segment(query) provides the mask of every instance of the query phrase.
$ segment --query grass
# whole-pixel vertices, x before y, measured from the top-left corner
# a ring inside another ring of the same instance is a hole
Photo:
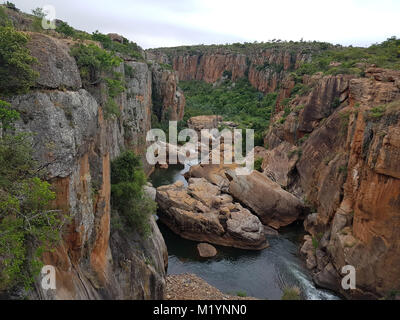
[[[283,292],[282,299],[283,300],[301,300],[301,292],[299,288],[297,287],[292,287],[290,288],[285,288]]]
[[[235,294],[239,297],[247,297],[247,293],[243,291],[239,291]]]

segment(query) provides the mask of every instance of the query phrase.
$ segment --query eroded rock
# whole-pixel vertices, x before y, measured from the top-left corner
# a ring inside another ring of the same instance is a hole
[[[183,182],[179,181],[172,185],[157,188],[157,194],[156,199],[161,210],[160,219],[173,231],[184,238],[197,241],[204,241],[215,244],[246,249],[260,250],[268,246],[265,235],[263,226],[258,218],[249,211],[233,201],[232,197],[226,194],[222,194],[218,187],[213,185],[203,178],[190,178],[188,187],[184,187]]]
[[[201,243],[197,245],[197,248],[199,256],[203,258],[209,258],[213,257],[217,255],[217,251],[215,247],[209,244],[205,243]]]
[[[303,213],[304,207],[303,203],[297,198],[283,189],[277,184],[258,171],[254,171],[249,175],[238,175],[232,170],[228,170],[226,174],[229,176],[230,183],[229,186],[229,193],[235,198],[253,210],[264,224],[266,224],[276,229],[290,224],[300,218]]]

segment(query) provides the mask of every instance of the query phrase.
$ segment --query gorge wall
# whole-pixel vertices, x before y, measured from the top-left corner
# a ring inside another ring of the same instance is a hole
[[[220,79],[223,75],[230,77],[234,81],[243,77],[247,77],[251,84],[258,90],[264,93],[269,93],[277,90],[290,72],[296,69],[304,62],[310,61],[312,54],[317,52],[321,49],[317,45],[302,43],[293,43],[284,45],[276,44],[268,48],[259,48],[252,46],[238,50],[237,48],[204,46],[198,49],[194,48],[185,49],[185,47],[162,49],[147,50],[146,53],[148,59],[159,63],[168,64],[177,72],[179,79],[183,81],[194,80],[202,80],[209,83],[213,83]]]
[[[308,267],[313,270],[316,283],[352,298],[367,297],[385,297],[391,292],[396,292],[400,289],[399,252],[400,184],[399,174],[400,154],[399,136],[400,122],[400,72],[372,67],[365,68],[365,77],[316,75],[310,78],[306,77],[302,80],[313,88],[306,96],[296,96],[289,105],[291,112],[286,117],[283,110],[277,114],[265,138],[266,145],[270,148],[262,166],[266,174],[303,200],[314,212],[305,219],[305,228],[312,235],[308,237],[301,251],[306,255]],[[357,290],[345,291],[341,288],[342,267],[347,265],[355,266]]]
[[[184,97],[177,87],[177,78],[160,76],[144,62],[127,59],[117,69],[125,78],[126,90],[115,98],[120,112],[120,116],[108,115],[104,107],[108,97],[102,83],[83,86],[78,68],[74,58],[70,56],[70,46],[74,42],[39,33],[30,33],[31,39],[28,46],[33,56],[39,60],[35,67],[40,74],[35,87],[27,94],[14,97],[10,103],[22,115],[16,126],[19,131],[32,133],[35,155],[41,167],[46,168],[46,178],[51,184],[56,193],[54,207],[69,215],[71,219],[63,232],[61,243],[52,251],[44,254],[43,262],[56,268],[57,290],[44,290],[38,282],[28,298],[45,299],[164,299],[165,273],[168,258],[166,245],[153,216],[150,221],[152,232],[148,238],[143,238],[139,232],[127,233],[113,228],[110,200],[111,189],[110,176],[110,162],[127,148],[143,156],[146,149],[146,135],[151,126],[153,88],[163,88],[156,93],[165,103],[176,103],[176,119],[183,115]],[[21,292],[13,292],[12,297],[20,297]],[[126,70],[129,66],[133,70],[128,77]],[[145,167],[147,173],[152,168]]]

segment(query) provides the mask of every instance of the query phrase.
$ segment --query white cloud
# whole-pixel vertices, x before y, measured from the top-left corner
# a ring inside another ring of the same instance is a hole
[[[146,48],[151,47],[196,44],[224,43],[239,41],[267,41],[275,38],[285,40],[316,40],[349,45],[366,45],[384,40],[393,35],[400,36],[400,27],[398,23],[400,12],[400,0],[337,0],[333,1],[309,0],[186,0],[149,0],[145,1],[131,0],[100,0],[76,1],[48,0],[41,1],[21,0],[13,0],[18,7],[29,12],[32,8],[52,3],[57,9],[58,17],[68,22],[73,26],[91,32],[98,29],[102,32],[116,32],[122,34]]]

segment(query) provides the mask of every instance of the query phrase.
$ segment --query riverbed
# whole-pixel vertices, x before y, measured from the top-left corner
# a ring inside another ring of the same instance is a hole
[[[261,251],[253,251],[217,246],[218,254],[215,258],[207,260],[199,257],[196,250],[197,242],[186,240],[176,235],[159,221],[159,226],[167,245],[169,257],[168,274],[194,273],[223,292],[229,294],[244,294],[262,299],[274,300],[281,299],[284,289],[295,286],[299,288],[303,299],[312,300],[331,300],[339,298],[327,290],[316,288],[307,269],[299,254],[299,247],[304,234],[304,230],[300,222],[280,230],[279,236],[268,236],[270,247]],[[173,183],[179,180],[187,184],[183,174],[190,169],[190,165],[172,165],[167,169],[156,169],[150,177],[152,184],[156,187]]]

